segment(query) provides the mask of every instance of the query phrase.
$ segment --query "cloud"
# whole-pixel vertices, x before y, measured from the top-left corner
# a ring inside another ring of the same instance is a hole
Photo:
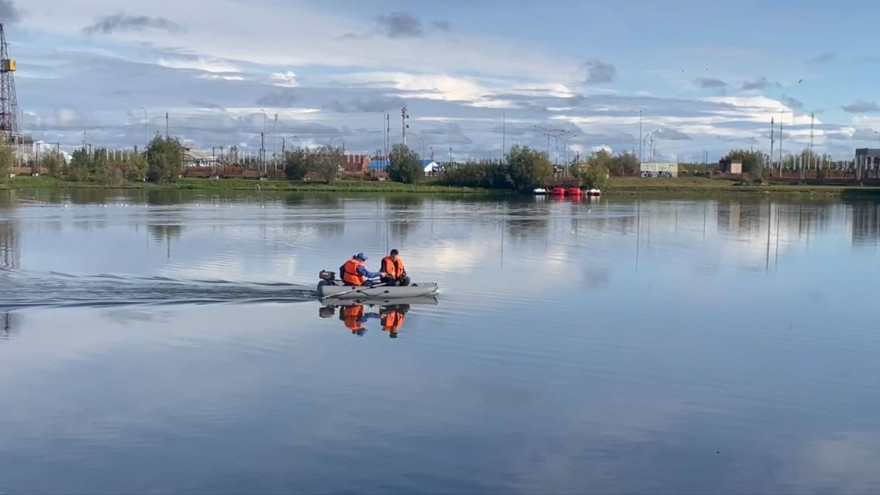
[[[871,101],[864,101],[860,100],[851,104],[840,107],[847,113],[859,113],[876,112],[880,111],[880,107],[875,102]]]
[[[214,103],[196,100],[189,100],[189,104],[195,107],[220,110],[225,110],[222,106]]]
[[[696,87],[704,89],[720,89],[727,88],[728,84],[720,79],[714,78],[698,78],[693,81],[693,83]]]
[[[432,27],[440,31],[447,32],[451,31],[451,25],[449,21],[445,20],[436,20],[431,22]]]
[[[769,87],[781,87],[780,83],[775,81],[770,81],[765,77],[762,76],[752,81],[744,81],[742,88],[744,90],[758,90],[765,89]]]
[[[825,135],[828,139],[835,140],[844,140],[867,141],[876,141],[877,135],[873,129],[861,127],[860,128],[850,127],[842,127],[836,131],[830,132],[826,132]]]
[[[799,100],[795,98],[783,95],[781,99],[782,103],[787,107],[796,110],[802,110],[804,107],[804,103]]]
[[[282,90],[271,92],[259,98],[256,102],[257,105],[275,107],[293,107],[298,100],[299,102],[299,95],[295,89],[285,89]]]
[[[393,39],[415,37],[420,37],[424,35],[421,21],[410,13],[402,12],[394,12],[386,16],[382,15],[375,18],[377,24],[385,36]]]
[[[21,11],[17,8],[12,0],[0,0],[0,20],[6,24],[10,25],[19,21],[21,17]]]
[[[106,16],[97,19],[94,24],[85,27],[83,30],[86,34],[111,34],[118,31],[141,31],[147,29],[157,29],[172,32],[176,32],[181,30],[179,25],[163,17],[137,16],[129,16],[122,13]]]
[[[812,65],[820,65],[829,63],[836,59],[836,55],[829,52],[825,52],[814,57],[810,59],[808,59],[806,63]]]
[[[292,88],[300,86],[297,76],[293,71],[287,71],[282,73],[274,73],[270,75],[270,80],[274,86]]]
[[[586,80],[587,83],[607,83],[614,82],[617,78],[617,73],[616,68],[612,64],[593,59],[584,63],[582,67],[586,69],[587,73]]]
[[[356,99],[344,104],[338,100],[332,101],[321,108],[339,113],[353,113],[357,112],[372,113],[401,108],[405,105],[405,101],[401,97],[378,95],[372,95]]]
[[[660,138],[667,140],[691,140],[690,136],[684,133],[671,128],[661,128],[656,135]]]

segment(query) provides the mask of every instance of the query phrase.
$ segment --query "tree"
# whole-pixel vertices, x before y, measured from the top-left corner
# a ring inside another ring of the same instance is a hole
[[[231,146],[226,154],[225,160],[226,164],[234,166],[239,164],[239,152],[237,146]]]
[[[51,177],[60,178],[65,164],[65,160],[62,154],[59,150],[51,150],[42,157],[42,166],[46,171],[46,175]]]
[[[507,165],[504,167],[511,187],[520,191],[530,191],[538,187],[544,186],[546,182],[553,174],[553,167],[545,154],[527,146],[513,145],[507,155]]]
[[[328,184],[332,184],[344,162],[344,155],[341,147],[334,147],[327,145],[315,150],[312,155],[312,165],[310,168],[321,174],[324,179]]]
[[[640,166],[638,158],[632,153],[622,153],[617,155],[612,158],[612,165],[608,170],[619,170],[620,176],[628,173],[633,174],[640,172]]]
[[[729,160],[733,162],[742,162],[742,173],[747,173],[755,177],[759,177],[762,164],[762,157],[760,152],[742,149],[732,150],[721,160]]]
[[[4,180],[8,179],[13,165],[15,161],[15,153],[12,147],[4,143],[0,143],[0,180]]]
[[[177,138],[167,138],[157,135],[149,144],[146,151],[148,164],[147,173],[147,180],[151,182],[160,183],[164,183],[173,182],[177,180],[182,172],[182,156],[184,149]]]
[[[579,163],[573,170],[573,175],[577,180],[580,187],[593,188],[601,190],[607,186],[609,175],[609,169],[603,160],[598,160],[594,162]]]
[[[390,162],[388,169],[389,178],[394,181],[410,184],[414,183],[424,175],[419,156],[416,152],[410,149],[406,145],[400,144],[394,144],[389,156]]]
[[[148,166],[146,158],[140,154],[133,154],[126,161],[124,178],[129,181],[136,182],[141,182],[146,180]]]
[[[299,147],[290,151],[285,152],[284,159],[284,168],[285,174],[288,180],[302,180],[304,176],[308,173],[312,164],[312,152],[306,148]]]
[[[89,180],[91,175],[91,156],[85,148],[80,148],[73,152],[71,161],[68,172],[68,179],[77,182],[85,182]]]

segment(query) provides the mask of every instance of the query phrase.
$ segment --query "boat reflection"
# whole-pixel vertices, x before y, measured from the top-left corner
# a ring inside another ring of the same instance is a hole
[[[438,305],[438,300],[433,295],[415,298],[381,299],[372,299],[341,301],[330,298],[322,300],[322,306],[319,310],[319,317],[324,318],[331,318],[338,313],[339,319],[352,335],[363,336],[367,333],[367,323],[372,319],[379,320],[382,331],[387,333],[390,338],[397,338],[399,332],[403,325],[407,313],[413,305]]]

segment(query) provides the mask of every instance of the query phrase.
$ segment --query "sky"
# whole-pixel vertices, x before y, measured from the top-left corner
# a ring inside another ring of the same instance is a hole
[[[830,2],[712,2],[683,0],[553,1],[409,1],[157,0],[142,2],[123,0],[0,0],[0,21],[4,24],[11,57],[17,60],[15,80],[23,130],[35,138],[70,148],[86,141],[94,146],[133,147],[167,128],[189,145],[207,150],[235,145],[245,154],[257,154],[264,130],[269,155],[286,146],[345,145],[346,152],[374,154],[385,147],[385,113],[389,114],[389,143],[402,142],[402,107],[408,108],[407,143],[418,152],[437,159],[496,158],[515,143],[548,151],[554,161],[602,149],[640,152],[645,160],[716,161],[730,149],[749,148],[770,152],[771,118],[776,124],[774,152],[779,153],[779,122],[783,125],[782,144],[785,153],[810,147],[840,159],[853,157],[855,147],[880,146],[880,107],[875,82],[880,74],[880,55],[873,54],[880,38],[874,20],[880,16],[880,3],[866,1]]]

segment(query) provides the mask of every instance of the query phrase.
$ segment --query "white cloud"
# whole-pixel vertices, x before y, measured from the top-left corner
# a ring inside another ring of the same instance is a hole
[[[158,65],[168,68],[194,70],[212,73],[241,73],[240,69],[232,63],[221,60],[204,58],[192,59],[171,59],[163,58],[158,61]]]
[[[293,71],[285,71],[287,72],[273,73],[270,77],[271,83],[275,86],[292,88],[300,86],[297,76]]]

